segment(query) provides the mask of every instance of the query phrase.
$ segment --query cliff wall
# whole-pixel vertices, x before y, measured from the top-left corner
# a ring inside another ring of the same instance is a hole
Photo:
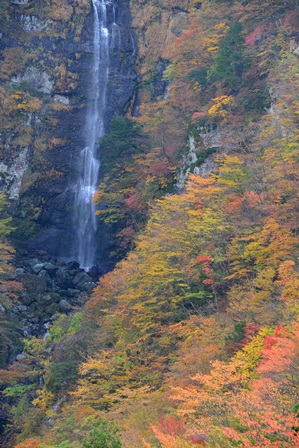
[[[0,123],[1,188],[10,198],[14,206],[15,240],[22,248],[37,249],[59,258],[70,259],[73,235],[72,215],[73,201],[73,187],[78,176],[78,160],[80,151],[84,146],[84,131],[87,95],[92,57],[93,22],[90,2],[84,0],[75,2],[41,2],[33,0],[29,2],[13,1],[8,8],[9,22],[3,21],[3,31],[0,42],[1,59],[0,78],[0,101],[3,113]],[[120,2],[116,19],[119,27],[118,48],[110,57],[106,128],[113,116],[122,112],[130,103],[136,83],[136,75],[134,69],[135,46],[134,37],[130,29],[131,20],[128,2]],[[98,263],[102,263],[111,242],[107,228],[99,226]]]

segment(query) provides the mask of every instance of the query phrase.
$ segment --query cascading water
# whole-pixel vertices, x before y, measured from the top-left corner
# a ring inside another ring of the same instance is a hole
[[[119,45],[120,34],[116,20],[116,11],[113,4],[104,0],[92,0],[94,18],[93,25],[94,29],[93,40],[93,56],[89,90],[85,132],[86,138],[86,147],[81,151],[79,160],[80,166],[79,179],[76,187],[74,205],[74,211],[75,245],[73,258],[86,270],[90,269],[95,263],[96,247],[96,237],[97,225],[93,200],[97,187],[100,164],[97,158],[98,141],[104,134],[104,122],[106,107],[106,95],[109,71],[109,54],[110,50]],[[111,24],[108,23],[108,14]]]

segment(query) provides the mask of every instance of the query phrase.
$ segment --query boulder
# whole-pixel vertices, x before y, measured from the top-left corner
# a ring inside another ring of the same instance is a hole
[[[50,277],[56,276],[55,275],[59,268],[57,268],[59,267],[55,265],[52,263],[48,262],[44,264],[44,270],[48,272],[47,273],[51,276]]]
[[[83,285],[87,283],[90,283],[92,279],[91,278],[86,272],[80,272],[74,277],[73,282],[76,288],[82,290]]]
[[[32,267],[33,272],[36,274],[37,274],[44,268],[44,264],[42,263],[38,263]]]
[[[71,309],[71,305],[67,300],[63,299],[59,302],[59,306],[60,310],[65,311],[69,310]]]
[[[74,286],[71,275],[70,274],[67,268],[63,267],[62,267],[58,269],[55,276],[55,280],[57,284],[61,289],[65,289],[66,290],[70,288],[73,288]]]
[[[23,283],[24,287],[27,291],[28,293],[35,294],[42,293],[46,291],[48,287],[48,283],[47,279],[44,278],[36,275],[30,274],[22,274],[21,276],[20,274],[20,279]]]

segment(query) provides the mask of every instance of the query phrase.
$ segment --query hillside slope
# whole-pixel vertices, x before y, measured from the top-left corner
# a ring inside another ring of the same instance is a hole
[[[121,154],[122,147],[115,136],[120,127],[131,134],[124,159],[104,161],[105,175],[96,199],[105,199],[107,206],[99,215],[101,219],[120,223],[119,242],[130,252],[113,270],[101,278],[85,308],[70,316],[56,316],[47,339],[27,340],[24,357],[0,372],[3,395],[11,420],[9,445],[17,448],[136,447],[185,448],[200,445],[211,447],[298,447],[299,360],[298,341],[298,242],[298,204],[299,34],[299,9],[296,1],[161,1],[130,0],[134,30],[139,39],[137,68],[142,78],[134,103],[115,129],[112,124],[103,144]]]

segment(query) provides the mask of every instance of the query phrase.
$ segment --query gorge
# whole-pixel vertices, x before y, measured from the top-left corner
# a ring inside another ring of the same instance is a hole
[[[297,0],[0,0],[0,406],[0,445],[9,448],[229,448],[296,448],[299,443],[299,205],[298,113],[299,109],[299,9]]]

